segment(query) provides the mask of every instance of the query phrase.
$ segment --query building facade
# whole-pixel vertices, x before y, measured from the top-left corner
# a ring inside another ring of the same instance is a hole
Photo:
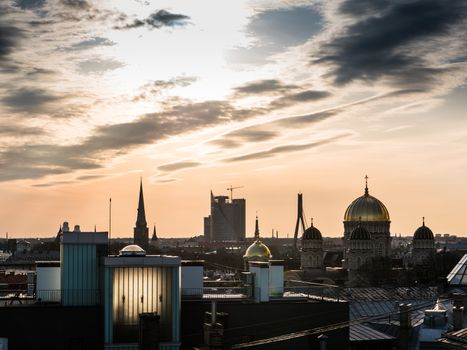
[[[226,196],[214,196],[211,191],[211,212],[209,216],[204,218],[204,236],[206,241],[245,241],[245,229],[246,203],[245,199],[230,199]]]

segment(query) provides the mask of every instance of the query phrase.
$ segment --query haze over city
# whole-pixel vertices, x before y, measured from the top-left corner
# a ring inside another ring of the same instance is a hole
[[[369,174],[369,193],[384,202],[391,216],[391,233],[412,235],[424,217],[433,232],[466,235],[467,182],[466,59],[466,6],[463,0],[444,0],[370,1],[162,1],[18,0],[0,2],[0,231],[13,237],[54,236],[63,220],[87,229],[108,229],[108,202],[112,197],[113,235],[123,237],[132,237],[138,199],[139,181],[142,176],[148,225],[157,224],[159,237],[185,237],[203,234],[203,218],[210,210],[210,189],[217,195],[228,195],[227,187],[243,186],[233,196],[247,199],[247,236],[253,236],[255,212],[260,216],[261,235],[269,236],[273,227],[283,237],[292,236],[295,223],[297,192],[303,192],[306,217],[313,218],[324,236],[342,236],[343,213],[351,201],[364,193],[364,175]]]

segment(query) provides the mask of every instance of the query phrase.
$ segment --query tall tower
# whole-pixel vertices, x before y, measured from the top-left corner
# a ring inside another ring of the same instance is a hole
[[[214,196],[211,190],[211,214],[204,218],[204,233],[206,241],[245,241],[245,211],[246,203],[245,199],[231,199],[227,196]]]
[[[148,230],[145,213],[143,193],[142,178],[140,182],[139,203],[138,201],[137,218],[136,223],[134,229],[134,244],[138,245],[146,250],[148,246],[149,241],[148,240]]]
[[[303,215],[303,204],[302,193],[298,193],[297,219],[295,227],[294,236],[294,247],[296,250],[297,246],[297,242],[299,229],[300,225],[302,229],[302,232],[305,232],[305,227],[306,227]]]

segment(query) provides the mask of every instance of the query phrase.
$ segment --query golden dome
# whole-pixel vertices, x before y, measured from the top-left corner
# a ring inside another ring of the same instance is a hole
[[[344,217],[344,221],[390,221],[390,219],[388,211],[384,204],[376,198],[370,195],[369,194],[368,188],[366,185],[364,195],[356,199],[350,204],[345,213]]]
[[[249,260],[253,258],[266,259],[270,259],[272,256],[270,251],[268,247],[262,243],[258,238],[257,240],[250,245],[246,251],[245,255],[243,257]]]
[[[270,251],[268,247],[261,242],[259,238],[259,227],[258,218],[256,215],[255,230],[255,234],[254,232],[255,240],[247,249],[244,256],[243,257],[244,259],[251,260],[255,258],[257,259],[264,260],[270,259],[272,256]]]

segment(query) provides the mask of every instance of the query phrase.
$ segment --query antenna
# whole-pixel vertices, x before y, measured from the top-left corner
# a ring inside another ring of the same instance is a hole
[[[298,193],[298,198],[297,215],[297,219],[295,227],[294,236],[294,246],[295,250],[297,247],[297,243],[299,227],[301,226],[304,233],[305,229],[306,230],[304,217],[303,214],[303,200],[302,193]]]
[[[111,225],[112,221],[111,221],[112,205],[112,201],[110,196],[109,201],[109,236],[108,241],[109,239],[109,243],[110,245],[111,231]]]
[[[227,189],[229,192],[230,190],[230,198],[232,202],[233,199],[233,190],[236,189],[242,188],[245,186],[232,187],[232,185],[228,188]]]

